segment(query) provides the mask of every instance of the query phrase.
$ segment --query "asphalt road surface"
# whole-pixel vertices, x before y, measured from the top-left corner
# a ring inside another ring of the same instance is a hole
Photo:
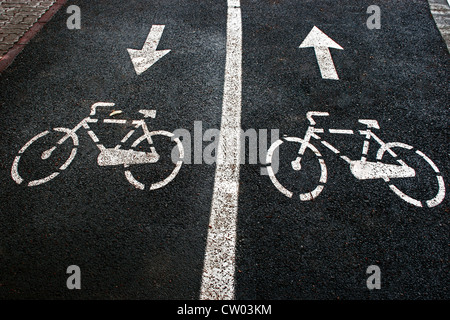
[[[0,298],[5,299],[114,299],[185,300],[234,298],[239,300],[384,299],[449,299],[449,198],[449,52],[432,18],[427,1],[314,0],[212,1],[163,0],[97,1],[74,0],[69,3],[81,9],[81,29],[69,29],[66,24],[69,15],[64,6],[0,76],[0,235]],[[138,120],[144,118],[160,158],[158,162],[130,162],[151,151],[148,133]],[[79,266],[82,289],[68,289],[68,266]],[[381,12],[380,29],[370,29],[366,21],[373,15],[366,10],[376,4]],[[185,154],[180,168],[172,155],[182,143]],[[301,156],[301,171],[290,162]],[[367,273],[368,266],[377,266],[378,273]],[[266,151],[272,145],[273,157],[267,160]],[[238,135],[247,148],[240,149]],[[224,155],[212,163],[211,156]]]

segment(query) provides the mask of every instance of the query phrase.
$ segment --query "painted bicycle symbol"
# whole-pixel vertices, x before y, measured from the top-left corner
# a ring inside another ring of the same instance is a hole
[[[60,127],[45,131],[35,136],[24,145],[19,151],[13,162],[11,170],[11,177],[18,184],[27,183],[28,186],[37,186],[48,182],[53,179],[66,169],[72,162],[77,154],[79,143],[77,132],[82,128],[86,130],[89,136],[100,152],[97,158],[98,166],[123,166],[126,178],[135,188],[144,190],[146,186],[132,173],[133,165],[144,164],[154,164],[159,161],[160,156],[154,146],[152,138],[159,136],[169,139],[171,144],[175,142],[179,158],[174,163],[174,167],[168,175],[160,180],[149,185],[148,189],[153,190],[163,187],[173,180],[178,173],[183,163],[184,151],[181,141],[174,137],[173,133],[161,130],[157,131],[150,131],[144,119],[132,120],[114,118],[113,116],[121,112],[115,111],[110,113],[110,118],[103,119],[103,123],[117,125],[127,125],[131,128],[117,145],[113,148],[106,148],[91,128],[90,124],[98,123],[102,121],[96,118],[97,107],[114,107],[115,103],[99,102],[92,105],[90,115],[77,124],[73,129],[64,128]],[[30,179],[23,178],[20,172],[30,172],[35,168],[26,167],[21,160],[25,153],[39,142],[43,143],[39,150],[41,161],[49,161],[58,149],[65,150],[57,157],[62,164],[45,173],[38,172],[42,177]],[[132,143],[130,149],[121,149],[125,145],[138,129],[142,129],[143,134]],[[156,110],[138,110],[144,118],[156,118]],[[53,142],[47,142],[53,138]]]
[[[302,170],[302,158],[306,156],[306,152],[318,161],[320,169],[320,177],[318,183],[306,192],[299,192],[299,198],[303,201],[313,200],[322,192],[327,181],[327,169],[324,159],[316,146],[311,142],[312,138],[318,140],[324,146],[349,164],[351,173],[359,180],[381,179],[388,183],[390,190],[406,202],[419,207],[433,207],[439,205],[445,197],[445,186],[443,178],[438,168],[431,159],[422,152],[405,143],[397,142],[384,143],[372,130],[381,128],[376,120],[359,119],[358,122],[366,126],[367,130],[360,130],[359,134],[365,136],[360,160],[352,160],[348,157],[341,154],[340,150],[335,147],[330,143],[322,139],[319,135],[325,133],[324,129],[315,127],[316,123],[313,117],[330,115],[326,112],[311,111],[307,113],[307,118],[310,124],[303,139],[296,137],[285,137],[273,143],[268,151],[266,160],[268,164],[267,170],[271,181],[277,189],[287,197],[292,198],[294,192],[281,184],[275,175],[272,160],[275,151],[285,142],[299,144],[298,152],[294,155],[289,167],[296,171]],[[432,169],[428,170],[435,175],[436,180],[431,192],[426,200],[416,198],[407,194],[398,187],[400,180],[415,177],[418,170],[408,165],[405,157],[398,155],[404,151],[420,160],[419,161]],[[376,161],[368,161],[369,146],[371,139],[380,145],[376,155]],[[350,135],[354,134],[354,130],[336,129],[329,129],[329,133]],[[393,163],[388,163],[385,159],[389,155]]]

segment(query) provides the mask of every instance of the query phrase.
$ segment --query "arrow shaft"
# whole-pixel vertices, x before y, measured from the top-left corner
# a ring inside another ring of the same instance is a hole
[[[328,47],[315,47],[315,52],[318,63],[322,77],[322,78],[326,79],[339,80],[339,79],[330,51]]]
[[[153,25],[141,50],[131,49],[127,49],[131,58],[133,64],[137,75],[140,75],[170,51],[169,49],[163,50],[157,50],[158,45],[165,27],[164,25]]]
[[[148,35],[142,50],[151,51],[156,51],[156,49],[162,36],[165,26],[166,25],[153,25]]]

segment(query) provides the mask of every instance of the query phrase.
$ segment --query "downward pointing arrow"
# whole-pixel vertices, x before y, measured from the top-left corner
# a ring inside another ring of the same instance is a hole
[[[165,25],[153,25],[150,31],[143,47],[141,50],[127,49],[130,56],[136,72],[138,76],[149,68],[161,58],[172,50],[156,50],[163,32]]]
[[[339,80],[332,58],[329,48],[333,48],[343,50],[343,48],[338,44],[330,38],[318,28],[315,25],[313,28],[299,47],[300,48],[314,47],[315,52],[316,56],[319,66],[321,74],[323,79]]]

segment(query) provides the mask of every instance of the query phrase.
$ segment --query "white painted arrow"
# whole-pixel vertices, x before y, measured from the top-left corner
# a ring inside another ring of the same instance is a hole
[[[165,26],[163,25],[153,25],[150,31],[142,49],[141,50],[131,49],[127,49],[130,56],[136,72],[139,75],[143,73],[161,58],[172,50],[157,50],[157,48]]]
[[[343,48],[338,44],[330,38],[318,28],[315,25],[313,28],[304,40],[299,47],[300,48],[314,47],[315,52],[316,56],[319,66],[321,74],[323,79],[339,80],[331,54],[329,48],[333,48],[343,50]]]

